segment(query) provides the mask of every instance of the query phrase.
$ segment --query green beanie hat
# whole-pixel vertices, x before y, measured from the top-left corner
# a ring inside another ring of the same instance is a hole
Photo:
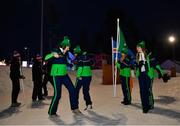
[[[69,46],[70,48],[70,41],[68,37],[69,36],[64,36],[64,40],[60,43],[59,41],[59,46],[64,47],[65,47]]]
[[[122,48],[122,49],[121,53],[126,54],[128,54],[128,49],[129,48],[126,47]]]
[[[139,47],[144,48],[145,48],[145,43],[146,42],[142,41],[136,45]]]
[[[81,53],[81,49],[79,45],[77,45],[75,49],[74,47],[74,53],[76,54],[80,54]]]

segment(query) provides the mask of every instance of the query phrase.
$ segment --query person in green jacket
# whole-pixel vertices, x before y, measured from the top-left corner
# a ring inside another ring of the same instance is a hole
[[[130,84],[131,68],[131,60],[129,56],[128,55],[128,48],[126,47],[124,47],[121,52],[121,58],[116,64],[117,68],[119,69],[120,75],[121,85],[124,98],[122,102],[121,103],[125,105],[127,105],[131,104],[131,99]]]
[[[57,50],[53,52],[47,55],[46,55],[45,59],[46,61],[50,59],[52,64],[50,75],[51,75],[53,79],[54,95],[51,102],[48,113],[50,117],[54,117],[58,116],[56,112],[57,112],[58,104],[61,97],[61,93],[62,85],[63,83],[67,89],[69,93],[69,97],[70,101],[71,109],[75,114],[81,114],[80,110],[78,108],[78,103],[77,98],[76,91],[72,82],[67,73],[67,53],[69,50],[70,46],[70,42],[69,38],[65,36],[63,41],[58,44],[59,46],[59,48],[55,49]]]
[[[149,110],[154,108],[154,101],[152,89],[153,83],[153,79],[157,76],[155,70],[158,72],[159,78],[162,78],[164,82],[166,82],[170,79],[168,75],[162,71],[162,70],[156,59],[153,57],[151,53],[147,53],[147,51],[145,47],[145,42],[143,41],[139,43],[138,43],[136,48],[137,50],[136,59],[137,63],[136,68],[136,76],[137,76],[139,81],[140,93],[142,105],[143,113],[148,113]]]
[[[74,49],[74,53],[76,57],[75,61],[77,68],[77,77],[75,86],[76,86],[78,100],[79,98],[79,92],[82,86],[83,88],[83,93],[84,99],[86,103],[86,108],[84,110],[92,109],[92,103],[89,91],[90,90],[90,86],[92,78],[92,74],[91,67],[93,64],[92,60],[87,56],[86,52],[82,52],[80,46],[78,46]]]

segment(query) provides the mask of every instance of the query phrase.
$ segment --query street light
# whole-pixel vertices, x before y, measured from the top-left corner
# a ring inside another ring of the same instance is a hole
[[[172,52],[173,50],[173,62],[175,59],[175,43],[176,39],[172,34],[170,37],[169,35],[168,41],[169,39],[169,43],[171,43],[173,47],[171,48],[173,48]]]
[[[175,41],[175,37],[173,36],[169,36],[169,41],[170,43],[174,43]]]

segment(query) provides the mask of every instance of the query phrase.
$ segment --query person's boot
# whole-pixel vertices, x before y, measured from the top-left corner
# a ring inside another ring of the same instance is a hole
[[[149,109],[150,108],[144,108],[143,111],[143,113],[146,113],[144,114],[148,113]]]
[[[12,102],[11,107],[18,107],[22,104],[18,102],[14,103],[13,104]]]
[[[60,116],[56,114],[51,114],[53,115],[49,115],[49,118],[58,118]]]
[[[130,105],[132,103],[127,101],[122,101],[121,104],[128,105]]]
[[[38,101],[42,101],[46,99],[42,96],[43,97],[38,98]]]

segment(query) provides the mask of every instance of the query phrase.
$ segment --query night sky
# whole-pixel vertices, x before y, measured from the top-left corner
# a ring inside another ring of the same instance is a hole
[[[57,45],[57,42],[62,40],[65,35],[69,36],[72,45],[72,49],[78,44],[85,50],[91,53],[97,53],[104,52],[110,54],[111,52],[111,36],[116,37],[116,19],[120,17],[120,27],[125,36],[128,46],[134,51],[138,42],[142,40],[146,42],[147,49],[153,52],[159,59],[161,61],[168,59],[172,59],[172,45],[168,41],[168,36],[173,35],[177,37],[175,48],[175,59],[180,60],[178,53],[180,53],[180,0],[153,0],[149,1],[145,0],[77,0],[44,0],[44,42],[43,40],[44,47],[43,51],[44,55]],[[0,26],[1,43],[0,50],[0,59],[11,57],[13,50],[18,50],[22,55],[26,56],[27,50],[25,52],[24,47],[28,47],[30,56],[40,52],[40,38],[41,0],[3,0],[0,5],[0,13],[1,17]]]

